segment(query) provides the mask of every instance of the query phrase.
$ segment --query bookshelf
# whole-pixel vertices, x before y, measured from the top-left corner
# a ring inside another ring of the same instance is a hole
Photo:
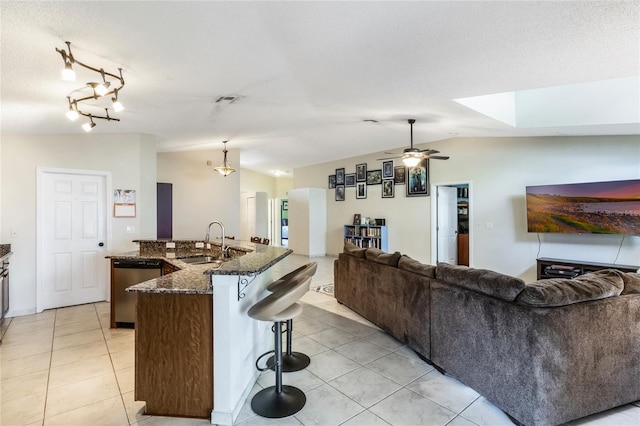
[[[387,253],[387,241],[388,239],[386,226],[360,225],[344,225],[344,238],[345,242],[349,242],[359,247],[368,248],[377,248]]]

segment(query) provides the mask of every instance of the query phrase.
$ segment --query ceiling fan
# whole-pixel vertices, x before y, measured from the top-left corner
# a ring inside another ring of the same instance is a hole
[[[440,152],[438,150],[430,149],[420,150],[413,147],[413,124],[415,123],[415,119],[407,119],[411,127],[411,143],[410,148],[403,149],[403,154],[400,156],[378,159],[379,160],[385,160],[397,158],[401,158],[404,164],[408,167],[414,167],[423,159],[431,159],[446,160],[450,158],[447,156],[442,156],[432,155]],[[385,154],[393,155],[396,153],[389,153],[385,152]]]

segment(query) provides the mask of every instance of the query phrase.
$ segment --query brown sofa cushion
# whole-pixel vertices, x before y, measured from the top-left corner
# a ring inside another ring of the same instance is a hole
[[[343,252],[352,256],[360,258],[365,258],[365,253],[367,249],[359,247],[351,243],[347,242],[345,242]]]
[[[595,273],[590,273],[571,279],[560,278],[540,280],[527,285],[517,298],[517,302],[524,305],[539,307],[548,307],[563,306],[581,302],[601,299],[620,295],[624,287],[624,282],[619,272],[614,270],[608,270]]]
[[[428,277],[433,278],[435,277],[435,271],[436,267],[431,265],[427,265],[420,262],[406,255],[402,255],[398,262],[398,269],[400,269]]]
[[[398,262],[401,256],[400,252],[396,252],[392,254],[386,253],[379,249],[375,248],[370,248],[366,250],[365,258],[367,259],[384,265],[396,267],[398,266]]]
[[[640,273],[622,273],[624,284],[624,288],[620,295],[631,294],[640,294]]]
[[[436,270],[436,278],[443,281],[450,283],[503,300],[511,302],[515,300],[525,286],[524,281],[519,278],[506,275],[493,271],[481,269],[477,269],[459,265],[452,265],[445,263],[438,263]]]

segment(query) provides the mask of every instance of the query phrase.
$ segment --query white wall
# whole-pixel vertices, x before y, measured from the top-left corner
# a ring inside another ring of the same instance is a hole
[[[206,150],[157,153],[157,182],[173,183],[173,239],[203,239],[206,232],[207,225],[214,220],[224,223],[226,235],[239,235],[240,229],[240,177],[242,170],[224,177],[212,168],[222,163],[223,159],[222,149],[213,150]],[[238,165],[240,161],[240,154],[238,150],[228,150],[228,161],[233,165]],[[211,238],[216,238],[218,234],[213,229]],[[212,166],[206,166],[206,160],[211,160]]]
[[[11,303],[9,315],[36,312],[36,171],[37,167],[109,171],[111,175],[113,189],[135,189],[137,197],[137,216],[133,218],[113,218],[110,213],[111,229],[111,239],[108,254],[128,251],[137,247],[131,240],[143,238],[155,238],[156,226],[156,208],[155,157],[147,158],[155,149],[155,138],[148,135],[134,134],[91,134],[41,135],[2,135],[1,180],[2,184],[1,241],[12,245],[11,274]],[[135,226],[135,233],[126,234],[126,226]],[[11,237],[11,231],[15,231],[15,237]]]
[[[241,192],[266,192],[269,199],[280,198],[286,198],[288,190],[293,188],[293,178],[275,177],[266,175],[247,169],[242,169],[240,185]]]
[[[458,138],[420,146],[438,149],[452,158],[446,161],[431,160],[430,165],[430,180],[432,184],[445,184],[455,182],[471,182],[473,191],[471,232],[472,236],[472,266],[492,269],[521,277],[527,281],[535,280],[535,257],[551,257],[612,263],[615,259],[623,236],[551,234],[539,234],[542,242],[538,255],[538,235],[527,233],[526,224],[525,187],[529,185],[602,181],[640,178],[640,139],[636,136],[590,136],[584,137],[508,138]],[[381,199],[380,185],[368,186],[367,200],[355,199],[355,188],[347,188],[345,202],[334,201],[334,190],[327,190],[327,252],[334,255],[342,251],[342,226],[352,222],[353,214],[359,213],[365,216],[386,218],[389,231],[389,252],[399,251],[429,264],[431,257],[431,197],[408,198],[404,196],[405,185],[396,186],[395,198]],[[346,167],[346,173],[353,173],[357,163],[367,163],[370,170],[382,168],[379,153],[294,170],[294,187],[299,188],[313,186],[327,187],[327,176],[335,173],[335,168]],[[626,237],[616,263],[640,265],[640,237]],[[487,227],[487,223],[493,223],[493,228]]]

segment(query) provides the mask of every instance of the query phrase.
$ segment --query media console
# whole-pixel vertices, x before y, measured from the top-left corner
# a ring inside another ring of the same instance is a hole
[[[635,272],[640,268],[639,266],[592,262],[583,262],[563,259],[545,258],[537,258],[537,279],[556,278],[573,278],[579,275],[604,269],[616,269],[625,272]]]

